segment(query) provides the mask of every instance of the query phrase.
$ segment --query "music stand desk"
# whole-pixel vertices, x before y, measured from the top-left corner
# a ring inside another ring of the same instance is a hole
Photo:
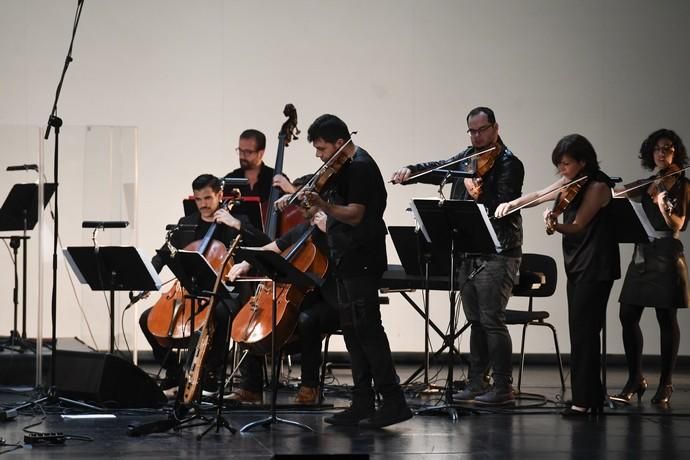
[[[110,352],[114,353],[114,291],[148,291],[159,290],[162,284],[158,275],[148,259],[135,247],[110,246],[96,247],[90,246],[82,247],[74,246],[66,248],[63,252],[69,264],[82,284],[88,284],[93,291],[110,291]]]
[[[248,431],[257,426],[267,427],[273,424],[282,423],[299,427],[309,431],[314,431],[311,427],[298,422],[277,417],[276,412],[277,386],[277,373],[278,367],[277,362],[275,337],[276,319],[276,284],[281,283],[295,285],[302,288],[307,288],[320,284],[313,278],[295,268],[291,263],[278,253],[257,248],[240,247],[237,251],[237,258],[247,260],[260,274],[272,280],[272,323],[271,346],[272,370],[271,382],[272,386],[272,395],[270,416],[250,423],[241,428],[241,432]]]

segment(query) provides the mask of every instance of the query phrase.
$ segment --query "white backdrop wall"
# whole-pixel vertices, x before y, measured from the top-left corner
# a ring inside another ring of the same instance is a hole
[[[474,106],[487,105],[495,109],[503,139],[523,161],[526,169],[525,192],[541,188],[556,178],[549,154],[559,137],[576,131],[588,137],[597,149],[603,169],[628,181],[645,176],[635,155],[643,138],[658,127],[674,128],[690,144],[690,93],[687,89],[690,2],[666,0],[516,0],[512,1],[312,0],[273,1],[86,0],[59,106],[66,138],[72,128],[94,125],[137,127],[138,133],[139,208],[138,245],[150,255],[163,242],[165,224],[175,222],[181,213],[180,198],[189,194],[191,179],[203,172],[222,174],[238,166],[234,150],[239,132],[252,126],[268,134],[266,161],[272,165],[284,103],[296,104],[303,132],[317,115],[328,112],[341,116],[358,135],[355,141],[374,154],[386,178],[400,165],[448,157],[468,144],[464,115]],[[42,127],[47,119],[69,41],[76,2],[63,0],[2,0],[0,12],[0,125]],[[547,302],[567,353],[567,315],[559,236],[545,237],[539,210],[524,211],[525,252],[541,252],[557,257],[561,279],[556,296]],[[394,351],[423,351],[423,321],[395,294],[383,309],[384,322]],[[87,317],[74,308],[74,296],[64,275],[60,276],[58,336],[77,336],[90,343],[84,322],[106,322],[104,305],[90,309]],[[434,187],[390,185],[386,220],[389,225],[412,224],[404,210],[412,197],[434,195]],[[305,174],[319,166],[304,134],[287,149],[285,170],[292,178]],[[3,171],[5,165],[37,162],[37,141],[26,140],[27,149],[3,150],[0,192],[4,194],[19,177]],[[11,328],[12,265],[2,248],[0,327],[4,334]],[[615,283],[608,309],[609,352],[622,353],[617,299],[621,284]],[[60,153],[61,187],[69,188],[81,157],[70,151],[69,142]],[[658,332],[651,310],[643,316],[647,353],[658,352]],[[550,352],[552,343],[545,332],[534,330],[528,336],[528,352]],[[448,314],[446,295],[434,294],[431,305],[433,321],[445,325]],[[35,267],[30,269],[29,332],[35,336]],[[66,235],[80,236],[78,220],[61,220],[63,245],[73,244]],[[682,331],[681,354],[688,354],[690,312],[679,313]],[[125,329],[131,342],[137,318],[128,312]],[[623,269],[630,259],[631,247],[621,247]],[[108,336],[100,333],[95,345],[105,349]],[[81,203],[61,203],[61,208],[81,209]],[[389,243],[389,263],[397,263],[397,256]],[[515,350],[519,348],[517,329],[513,331]],[[141,304],[140,311],[156,299]]]

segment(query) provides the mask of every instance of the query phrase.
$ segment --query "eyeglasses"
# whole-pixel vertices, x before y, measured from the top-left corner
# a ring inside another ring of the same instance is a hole
[[[468,129],[467,132],[470,136],[478,135],[482,133],[488,129],[494,126],[494,124],[489,124],[476,129]]]
[[[654,153],[658,152],[662,152],[665,154],[667,154],[672,152],[676,149],[675,148],[672,144],[667,144],[669,145],[659,146],[655,146],[653,150]]]
[[[236,147],[235,150],[239,155],[244,156],[249,156],[258,152],[258,150],[249,150],[241,149],[238,147]]]

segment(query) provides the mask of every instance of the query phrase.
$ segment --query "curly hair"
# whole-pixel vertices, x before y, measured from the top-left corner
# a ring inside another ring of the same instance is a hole
[[[655,167],[654,156],[654,152],[657,142],[661,139],[666,139],[670,141],[675,149],[673,157],[673,163],[679,166],[684,167],[688,162],[686,149],[681,138],[672,130],[666,129],[658,129],[649,135],[641,144],[639,157],[641,160],[642,167],[652,171]]]

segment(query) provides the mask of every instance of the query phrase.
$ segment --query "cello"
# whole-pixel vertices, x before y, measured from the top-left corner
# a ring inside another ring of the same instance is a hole
[[[196,302],[188,297],[186,291],[177,279],[172,287],[154,304],[149,315],[147,323],[149,329],[162,347],[185,347],[191,334],[201,328],[207,320],[210,309],[206,308],[208,301]],[[223,243],[212,238],[218,224],[213,222],[202,239],[194,241],[182,249],[189,251],[195,251],[201,253],[215,270],[219,271],[226,253],[227,249]],[[221,206],[229,210],[239,197],[239,191],[232,200],[226,201]],[[193,318],[194,331],[190,330]]]
[[[280,195],[280,188],[272,186],[269,197],[265,207],[267,215],[265,224],[266,234],[270,240],[275,240],[276,236],[284,234],[291,228],[305,221],[303,214],[296,206],[292,206],[285,208],[280,214],[274,205]],[[297,127],[297,114],[296,109],[293,104],[286,104],[282,113],[288,118],[281,127],[278,137],[278,147],[277,151],[274,171],[274,175],[283,175],[283,168],[285,147],[289,146],[292,139],[297,139],[300,131]]]
[[[194,351],[184,368],[184,379],[182,385],[182,398],[181,403],[187,406],[191,405],[198,395],[203,370],[206,358],[211,347],[212,341],[217,325],[214,315],[211,314],[219,301],[218,295],[220,284],[225,274],[231,266],[229,264],[240,241],[241,235],[238,234],[223,258],[219,268],[213,291],[214,296],[211,302],[211,307],[206,309],[210,315],[197,334],[194,341]]]
[[[277,348],[285,344],[292,335],[296,327],[300,304],[311,288],[305,289],[293,285],[280,283],[276,285],[276,329],[272,331],[273,281],[267,281],[260,284],[255,295],[242,307],[233,320],[231,336],[235,342],[246,344],[249,351],[255,354],[266,354],[271,352],[271,341],[274,333]],[[303,272],[308,272],[320,278],[324,277],[328,268],[328,259],[315,245],[310,238],[316,227],[311,225],[308,230],[303,233],[297,242],[282,254],[294,267]]]

